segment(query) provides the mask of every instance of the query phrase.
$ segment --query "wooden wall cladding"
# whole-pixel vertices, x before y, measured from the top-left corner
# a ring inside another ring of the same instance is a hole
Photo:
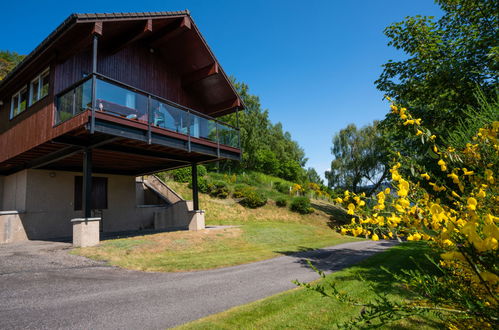
[[[151,52],[149,49],[138,43],[129,46],[112,55],[108,55],[102,52],[98,58],[98,66],[97,71],[102,74],[148,92],[204,113],[204,108],[198,100],[187,92],[182,86],[181,77],[177,72],[174,67],[168,64],[168,54],[163,54],[158,51]]]
[[[88,113],[84,112],[73,118],[53,128],[53,105],[51,102],[43,109],[39,111],[12,127],[8,130],[0,135],[0,163],[7,160],[63,134],[81,126],[88,122]]]

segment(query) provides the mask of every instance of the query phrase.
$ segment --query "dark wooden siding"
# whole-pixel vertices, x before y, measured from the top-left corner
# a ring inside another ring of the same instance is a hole
[[[56,65],[54,72],[55,80],[54,91],[56,95],[66,88],[83,78],[85,74],[90,74],[92,69],[91,58],[91,51],[84,51],[72,56],[65,61]]]
[[[168,64],[168,54],[162,54],[157,51],[151,53],[149,49],[139,44],[135,44],[125,48],[113,55],[108,56],[102,53],[98,60],[98,72],[102,74],[123,82],[127,84],[138,88],[201,112],[204,112],[204,109],[194,96],[190,95],[182,86],[180,76],[172,65]]]

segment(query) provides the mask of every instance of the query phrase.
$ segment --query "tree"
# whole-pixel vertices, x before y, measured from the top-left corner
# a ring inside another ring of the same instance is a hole
[[[305,171],[303,168],[307,160],[303,150],[296,141],[293,141],[290,133],[284,131],[281,123],[273,124],[270,120],[268,114],[268,110],[262,110],[259,97],[249,93],[249,86],[232,78],[233,84],[246,106],[244,111],[240,111],[238,115],[232,114],[226,116],[221,119],[235,126],[239,124],[241,147],[243,153],[241,162],[237,162],[229,161],[222,164],[222,171],[227,169],[236,170],[255,170],[296,182],[303,180],[305,177]]]
[[[387,162],[387,153],[384,140],[378,127],[379,123],[377,121],[358,130],[355,124],[350,124],[334,136],[331,151],[335,158],[331,164],[331,170],[326,172],[329,187],[347,189],[357,193],[364,189],[366,185],[370,184],[371,186],[368,190],[368,194],[376,190],[386,177],[388,173]]]
[[[390,40],[388,44],[407,53],[407,59],[400,61],[387,61],[380,77],[375,83],[378,89],[384,92],[400,105],[411,109],[415,117],[421,118],[426,127],[444,139],[468,107],[479,108],[474,94],[478,87],[487,98],[494,96],[498,83],[499,53],[499,26],[497,0],[436,0],[445,14],[438,21],[431,17],[423,16],[407,17],[404,21],[392,24],[385,29],[385,34]],[[394,117],[390,114],[385,122],[386,127],[394,127]],[[406,145],[402,135],[394,134],[391,138],[399,140],[402,147]]]
[[[15,52],[5,51],[0,51],[0,80],[2,80],[16,65],[20,63],[25,56],[19,54]]]
[[[315,183],[321,186],[325,185],[324,184],[324,182],[317,172],[314,168],[309,167],[306,172],[307,181],[313,183]]]

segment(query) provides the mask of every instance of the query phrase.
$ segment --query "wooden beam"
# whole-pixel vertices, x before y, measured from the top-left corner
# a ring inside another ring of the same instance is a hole
[[[215,105],[209,107],[207,112],[211,115],[215,115],[236,108],[240,108],[241,106],[241,102],[239,98],[238,98],[230,100],[226,101],[225,101]]]
[[[187,17],[183,17],[178,23],[174,23],[172,26],[168,26],[164,32],[165,33],[160,33],[158,37],[153,40],[149,42],[149,47],[156,48],[160,46],[165,44],[177,36],[187,31],[192,29],[191,20]]]
[[[131,156],[135,155],[168,161],[172,161],[186,163],[190,163],[192,160],[192,156],[186,157],[181,156],[154,150],[149,150],[141,148],[130,147],[122,145],[118,145],[114,144],[115,145],[108,145],[102,146],[97,149]]]
[[[219,73],[219,67],[217,62],[215,62],[211,64],[198,70],[188,73],[182,76],[182,83],[183,87],[186,87],[194,83],[202,80]]]
[[[132,30],[127,31],[122,38],[118,38],[112,42],[109,46],[106,47],[106,51],[111,55],[116,53],[126,47],[132,44],[140,39],[145,37],[152,33],[153,29],[152,23],[152,19],[148,19],[144,21],[138,27]]]
[[[98,22],[94,22],[92,29],[92,35],[97,35],[102,36],[103,30],[103,22],[101,21],[96,21]]]

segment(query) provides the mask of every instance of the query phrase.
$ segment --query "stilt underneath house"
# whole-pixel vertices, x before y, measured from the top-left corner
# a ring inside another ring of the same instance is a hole
[[[73,236],[74,245],[86,246],[98,243],[99,233],[154,229],[159,230],[181,228],[195,230],[204,228],[204,214],[199,207],[197,185],[197,164],[227,159],[239,160],[241,155],[238,129],[215,118],[241,110],[244,105],[187,11],[119,14],[72,14],[0,82],[0,243],[31,239],[48,239]],[[183,200],[153,173],[186,166],[192,167],[193,201]]]

